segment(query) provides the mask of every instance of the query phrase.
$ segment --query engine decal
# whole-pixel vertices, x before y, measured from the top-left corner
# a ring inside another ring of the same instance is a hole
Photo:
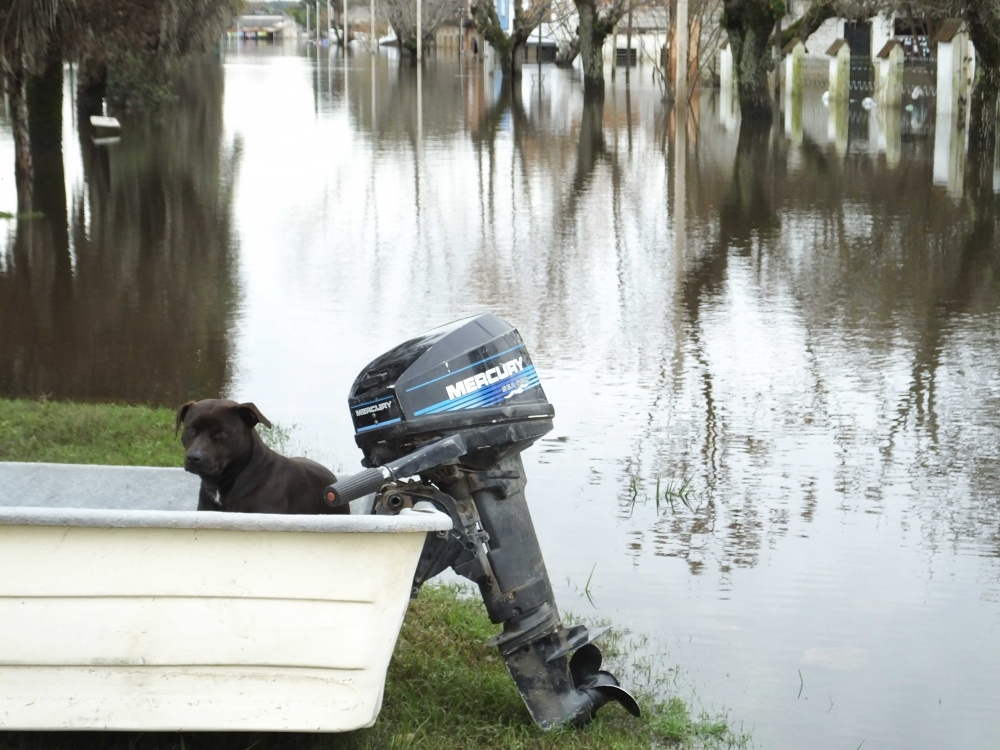
[[[446,386],[446,390],[450,400],[455,400],[500,381],[510,378],[524,370],[523,356],[507,361],[484,371]]]
[[[518,371],[512,372],[490,384],[476,386],[472,391],[465,391],[463,395],[457,393],[449,386],[447,390],[449,398],[415,411],[414,416],[466,409],[494,406],[534,388],[540,385],[540,381],[533,365],[529,364]],[[480,378],[476,377],[467,380]]]
[[[401,413],[394,396],[389,395],[359,404],[350,406],[352,419],[357,433],[366,431],[401,421]]]
[[[453,371],[411,387],[407,389],[407,393],[420,389],[444,379],[453,377],[459,373],[471,369],[480,365],[516,351],[524,349],[524,344],[516,346]],[[517,359],[523,360],[523,355]],[[490,368],[495,370],[496,368]]]

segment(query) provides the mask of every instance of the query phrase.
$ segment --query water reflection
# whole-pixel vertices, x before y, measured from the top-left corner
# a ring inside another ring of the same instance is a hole
[[[232,191],[239,163],[239,143],[222,144],[222,76],[219,66],[206,62],[184,79],[177,111],[156,123],[130,125],[117,145],[95,145],[88,131],[80,130],[78,145],[66,157],[79,157],[83,172],[67,202],[62,148],[52,149],[36,158],[36,204],[45,217],[18,222],[6,248],[0,251],[0,392],[8,396],[143,401],[173,405],[192,392],[217,393],[227,388],[232,360],[228,334],[240,289],[234,266],[236,249],[232,235]],[[67,90],[62,110],[68,120],[74,92]]]
[[[948,746],[959,726],[965,746],[988,747],[996,734],[992,698],[1000,687],[994,628],[1000,613],[1000,420],[1000,299],[995,196],[937,180],[936,132],[916,108],[891,121],[887,112],[845,108],[833,121],[815,91],[774,132],[741,127],[732,104],[705,91],[686,113],[664,106],[653,86],[609,86],[602,99],[585,99],[573,72],[527,68],[520,88],[453,62],[430,61],[421,74],[389,57],[259,45],[230,48],[224,67],[198,72],[176,118],[126,136],[111,150],[64,137],[69,233],[63,242],[41,223],[22,224],[0,247],[0,394],[163,401],[220,393],[253,400],[297,436],[311,454],[351,472],[359,459],[343,400],[358,369],[389,346],[447,320],[489,309],[517,323],[557,412],[555,431],[525,454],[533,518],[562,607],[590,613],[578,586],[590,576],[601,616],[668,640],[673,659],[696,672],[699,694],[756,727],[761,747],[859,746]],[[0,157],[9,137],[0,120]]]
[[[959,455],[986,461],[992,450],[953,434],[945,442],[940,432],[941,369],[948,369],[949,335],[971,321],[954,322],[974,301],[986,302],[981,323],[990,327],[996,320],[995,198],[980,206],[972,220],[936,192],[904,190],[906,180],[928,185],[927,164],[911,163],[900,172],[873,170],[868,162],[831,160],[829,153],[806,138],[793,156],[806,167],[785,174],[783,165],[791,160],[786,144],[775,145],[769,133],[742,128],[737,143],[730,186],[718,199],[718,236],[701,245],[686,265],[681,286],[683,347],[663,361],[648,424],[624,470],[631,475],[650,475],[650,463],[699,488],[702,505],[691,513],[660,513],[652,543],[657,553],[685,558],[693,572],[702,572],[710,558],[718,572],[755,564],[769,537],[786,535],[792,515],[810,523],[816,513],[818,489],[829,483],[843,511],[882,511],[902,472],[914,478],[912,461],[945,460],[934,472],[917,472],[930,484],[941,474],[965,474]],[[991,471],[972,500],[969,486],[946,495],[970,509],[997,487]],[[972,421],[994,430],[993,419],[972,402],[963,407]],[[634,492],[625,486],[620,493],[621,517],[634,517]],[[743,499],[737,487],[764,482]],[[696,541],[708,528],[713,550]],[[982,536],[971,523],[960,536]],[[817,452],[802,465],[797,454]],[[833,465],[820,458],[832,448]],[[948,395],[965,403],[960,389]]]

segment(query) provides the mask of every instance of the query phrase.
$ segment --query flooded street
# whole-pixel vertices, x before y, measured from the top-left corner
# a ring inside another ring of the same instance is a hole
[[[971,202],[963,188],[960,163],[922,102],[893,116],[853,107],[838,120],[809,92],[800,112],[760,135],[743,130],[718,91],[702,91],[686,124],[667,107],[647,68],[609,80],[603,101],[586,101],[575,72],[527,65],[518,88],[451,60],[430,60],[420,77],[391,52],[342,54],[313,46],[233,44],[186,77],[177,107],[155,123],[126,123],[119,143],[97,147],[75,124],[73,70],[66,69],[62,168],[39,198],[45,219],[0,222],[0,396],[166,404],[219,395],[252,402],[291,435],[289,452],[304,453],[346,474],[361,468],[346,400],[351,383],[368,361],[411,336],[464,316],[491,310],[518,327],[556,413],[555,429],[524,454],[528,499],[559,605],[578,616],[609,619],[656,659],[660,684],[753,734],[753,746],[769,750],[832,749],[996,748],[1000,730],[1000,241],[996,198]],[[0,111],[0,211],[16,211],[10,115]]]

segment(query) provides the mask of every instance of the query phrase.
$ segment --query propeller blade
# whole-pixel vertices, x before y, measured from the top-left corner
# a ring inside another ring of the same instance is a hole
[[[635,717],[639,717],[641,713],[640,707],[634,697],[626,690],[617,685],[598,685],[593,688],[605,695],[609,699],[617,700],[629,713]]]
[[[576,688],[589,692],[592,696],[595,691],[604,697],[596,705],[612,700],[619,702],[629,713],[636,717],[640,716],[640,708],[634,697],[619,685],[618,680],[609,672],[600,669],[603,659],[602,655],[598,647],[591,643],[587,643],[576,651],[570,661],[570,670]]]
[[[603,659],[600,649],[592,643],[587,643],[580,647],[573,655],[570,660],[570,670],[576,687],[583,687],[585,683],[599,672]]]

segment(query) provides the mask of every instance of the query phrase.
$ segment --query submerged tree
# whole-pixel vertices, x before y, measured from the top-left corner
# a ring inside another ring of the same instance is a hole
[[[969,0],[965,9],[964,16],[976,54],[976,68],[971,97],[969,136],[969,151],[976,156],[988,156],[992,161],[996,144],[997,104],[1000,93],[1000,0]]]
[[[76,0],[78,6],[73,15],[72,31],[65,36],[66,52],[80,62],[80,94],[100,101],[105,95],[113,106],[120,111],[131,109],[147,109],[172,102],[170,74],[173,65],[191,54],[206,51],[214,46],[240,8],[240,0],[151,0]]]
[[[100,106],[106,93],[105,83],[115,85],[121,107],[152,97],[150,91],[161,94],[167,87],[165,74],[171,62],[214,45],[240,6],[240,0],[14,0],[0,3],[0,63],[12,113],[15,148],[15,174],[20,212],[31,211],[34,175],[29,122],[31,115],[27,93],[31,78],[50,82],[36,91],[40,116],[61,118],[61,108],[45,111],[43,89],[52,89],[53,69],[61,76],[62,62],[72,59],[80,64],[79,96],[92,108]]]
[[[578,31],[580,56],[583,67],[585,92],[594,93],[604,90],[604,73],[603,46],[606,39],[614,30],[616,26],[629,10],[630,4],[628,0],[574,0],[579,18],[579,26]]]
[[[379,0],[382,12],[389,22],[396,35],[400,49],[415,54],[417,46],[416,9],[414,0]],[[421,0],[421,26],[422,48],[433,46],[435,30],[443,24],[456,16],[455,4],[446,0]]]
[[[775,29],[777,20],[785,13],[785,4],[780,0],[723,0],[723,11],[719,23],[727,32],[732,52],[742,118],[769,122],[773,117],[773,109],[767,76],[773,66],[773,58],[770,53],[772,33]]]
[[[513,3],[514,15],[509,32],[504,29],[500,22],[495,3],[491,0],[481,0],[472,5],[472,15],[485,40],[497,51],[503,76],[515,79],[521,77],[522,57],[519,52],[549,11],[552,0],[539,0],[523,3],[517,0]]]

